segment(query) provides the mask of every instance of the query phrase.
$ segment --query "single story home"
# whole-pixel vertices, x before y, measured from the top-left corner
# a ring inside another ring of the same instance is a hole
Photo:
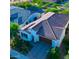
[[[52,12],[47,12],[49,13],[44,14],[42,17],[37,20],[32,22],[27,25],[26,25],[20,29],[20,35],[21,39],[25,40],[26,41],[35,41],[33,42],[43,41],[50,44],[52,47],[59,47],[65,35],[65,32],[68,25],[69,15],[63,14],[56,14]]]

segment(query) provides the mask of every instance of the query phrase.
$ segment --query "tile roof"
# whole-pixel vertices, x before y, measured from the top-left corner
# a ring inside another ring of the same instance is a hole
[[[69,19],[68,15],[60,14],[55,14],[51,12],[48,12],[48,13],[41,17],[41,18],[34,22],[32,23],[37,23],[32,26],[28,28],[33,29],[38,32],[37,33],[37,34],[44,37],[48,39],[52,39],[50,40],[55,39],[59,39],[61,37],[62,33],[65,28],[65,27],[68,23],[68,17]],[[26,26],[28,26],[27,24]]]
[[[53,26],[56,27],[65,27],[66,23],[67,25],[68,19],[68,15],[60,14],[55,14],[51,16],[48,20],[49,23],[52,28]]]

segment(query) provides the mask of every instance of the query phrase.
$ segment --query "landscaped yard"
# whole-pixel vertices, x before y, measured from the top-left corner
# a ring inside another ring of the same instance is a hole
[[[32,11],[34,11],[36,9],[36,10],[39,9],[43,10],[45,14],[46,13],[49,12],[53,12],[61,14],[69,14],[69,9],[68,2],[63,4],[63,5],[57,3],[49,2],[42,2],[42,0],[38,1],[33,0],[35,1],[31,2],[24,2],[20,3],[22,2],[13,4],[10,5],[21,7],[25,9],[29,9],[31,8],[29,7],[33,7],[30,9],[33,9]],[[22,40],[21,39],[18,35],[19,29],[19,25],[14,23],[11,23],[10,28],[10,32],[11,30],[10,35],[10,40],[11,38],[10,42],[11,40],[10,44],[11,48],[25,55],[31,50],[33,46],[30,44],[30,42]],[[47,54],[47,59],[61,59],[61,55],[60,57],[61,54],[60,50],[61,51],[60,47],[58,48],[51,48],[49,51],[48,56]],[[68,59],[69,55],[68,56],[69,46],[69,37],[68,36],[69,32],[68,31],[70,30],[67,29],[65,38],[64,39],[62,43],[63,47],[64,45],[65,52],[63,57],[66,56],[65,58]],[[33,8],[34,6],[35,8]]]

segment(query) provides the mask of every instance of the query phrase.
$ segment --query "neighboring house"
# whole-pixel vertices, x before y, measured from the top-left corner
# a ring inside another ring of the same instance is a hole
[[[30,41],[38,42],[39,41],[43,41],[51,44],[53,48],[54,47],[59,47],[65,35],[65,32],[68,25],[69,16],[64,14],[55,14],[51,12],[49,12],[44,15],[39,19],[33,22],[32,22],[25,26],[21,28],[20,32],[20,36],[23,40]]]
[[[31,11],[18,7],[12,6],[10,6],[10,21],[13,22],[17,23],[22,26],[23,26],[31,22],[36,20],[41,16],[40,13],[31,13]]]
[[[14,3],[21,2],[25,2],[29,0],[10,0],[10,3]]]
[[[31,14],[32,13],[28,10],[24,10],[23,8],[12,6],[10,6],[10,20],[11,22],[15,22],[19,24],[22,24]]]
[[[69,0],[43,0],[45,2],[64,2],[65,1],[65,2]]]
[[[45,2],[59,2],[61,0],[42,0]]]

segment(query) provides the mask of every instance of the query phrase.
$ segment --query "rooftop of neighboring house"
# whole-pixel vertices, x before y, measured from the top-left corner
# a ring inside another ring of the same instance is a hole
[[[39,19],[27,25],[20,29],[24,30],[30,28],[28,29],[32,29],[36,31],[38,35],[39,35],[46,38],[51,39],[59,39],[64,29],[66,29],[66,28],[68,24],[68,22],[69,18],[68,20],[69,16],[65,14],[55,14],[51,12],[48,12],[48,13],[44,15]]]
[[[23,11],[23,8],[15,6],[10,6],[10,10],[18,9],[22,9]]]
[[[11,19],[10,20],[18,19],[20,22],[24,22],[32,14],[29,10],[26,9],[26,10],[20,7],[16,7],[16,6],[10,6],[10,17]],[[24,19],[22,21],[20,21],[21,19]],[[19,20],[20,19],[20,20]]]
[[[44,0],[44,2],[58,2],[60,0]]]
[[[28,0],[10,0],[10,4],[11,3],[23,2],[30,1]]]

